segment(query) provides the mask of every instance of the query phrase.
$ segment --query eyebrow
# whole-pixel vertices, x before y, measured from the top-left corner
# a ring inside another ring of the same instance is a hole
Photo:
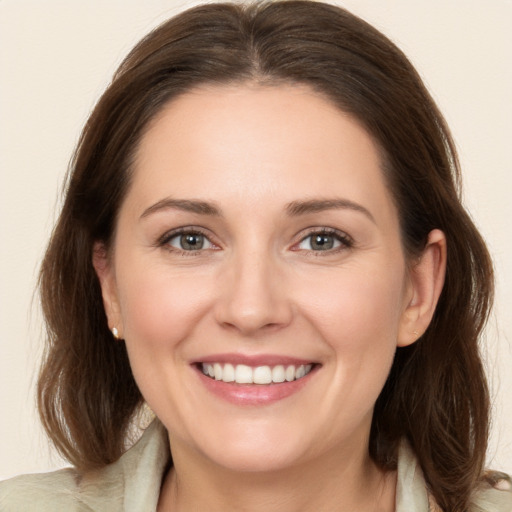
[[[161,210],[172,209],[180,210],[208,216],[221,216],[220,209],[212,203],[203,201],[168,198],[166,198],[159,201],[148,208],[141,214],[141,219]]]
[[[362,213],[373,222],[377,223],[370,211],[361,205],[347,199],[333,198],[335,199],[312,199],[300,201],[293,201],[287,204],[285,208],[286,213],[290,216],[298,216],[330,210],[347,209]],[[141,219],[161,210],[174,209],[209,216],[213,216],[222,217],[221,209],[213,203],[204,201],[183,199],[168,198],[164,198],[146,209],[141,215]]]
[[[286,208],[288,215],[292,216],[296,216],[336,209],[347,209],[362,213],[374,223],[376,223],[375,219],[369,210],[357,203],[346,199],[335,198],[333,199],[314,199],[303,201],[294,201],[288,204]]]

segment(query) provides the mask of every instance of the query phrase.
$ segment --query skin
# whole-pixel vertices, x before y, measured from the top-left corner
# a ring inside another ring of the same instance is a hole
[[[358,122],[306,87],[292,86],[266,87],[248,84],[200,88],[171,101],[151,124],[138,149],[132,183],[120,211],[115,239],[108,257],[96,249],[93,263],[100,279],[109,326],[116,327],[126,343],[134,376],[147,402],[168,429],[174,464],[164,481],[158,510],[262,510],[271,511],[394,510],[395,475],[381,473],[368,456],[368,440],[374,404],[386,380],[396,348],[415,342],[428,326],[443,284],[446,253],[444,234],[432,231],[423,255],[413,262],[406,262],[402,246],[397,211],[382,176],[378,148]],[[202,383],[194,362],[219,353],[290,356],[316,362],[316,371],[296,394],[269,404],[241,406],[213,395]],[[203,250],[184,251],[173,230],[192,227],[205,235]],[[290,203],[342,199],[344,205],[290,215]],[[217,215],[192,212],[161,202],[170,199],[208,202],[218,210]],[[311,247],[311,234],[325,231],[335,247],[324,251]]]

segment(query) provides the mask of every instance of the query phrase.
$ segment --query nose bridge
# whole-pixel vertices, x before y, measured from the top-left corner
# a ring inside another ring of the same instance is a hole
[[[227,275],[221,276],[221,287],[223,291],[217,311],[217,318],[220,323],[233,327],[245,334],[250,334],[265,328],[271,327],[276,328],[287,325],[291,319],[291,305],[286,293],[285,278],[278,258],[269,250],[251,245],[235,251],[229,261]]]

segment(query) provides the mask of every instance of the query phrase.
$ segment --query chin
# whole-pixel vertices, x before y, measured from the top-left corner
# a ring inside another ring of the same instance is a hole
[[[270,473],[288,469],[298,464],[304,456],[303,451],[296,448],[289,447],[263,446],[259,443],[255,443],[251,446],[231,446],[226,449],[217,449],[208,453],[204,453],[213,463],[229,471],[244,473]]]
[[[244,422],[235,420],[227,424],[211,425],[207,431],[201,428],[201,435],[196,436],[194,432],[189,430],[186,444],[206,462],[229,471],[262,473],[282,470],[296,465],[305,460],[306,453],[304,439],[291,425],[266,421],[254,421],[252,425]],[[178,448],[171,436],[171,447]]]

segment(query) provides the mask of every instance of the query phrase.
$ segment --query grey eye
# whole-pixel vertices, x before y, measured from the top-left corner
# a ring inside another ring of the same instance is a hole
[[[333,249],[340,247],[343,244],[335,234],[325,233],[312,233],[306,237],[299,243],[298,248],[311,251],[325,251]]]
[[[201,233],[194,233],[183,233],[175,236],[170,239],[168,243],[171,246],[181,250],[188,251],[192,251],[211,248],[212,246],[211,242]]]

